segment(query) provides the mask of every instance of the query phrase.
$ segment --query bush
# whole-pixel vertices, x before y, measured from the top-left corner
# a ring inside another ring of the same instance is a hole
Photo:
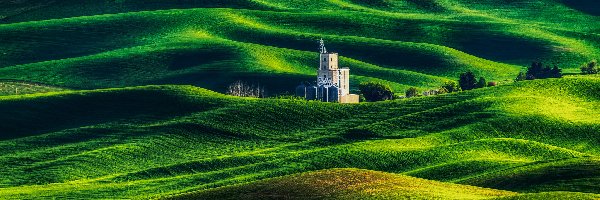
[[[477,84],[477,81],[473,72],[469,71],[468,72],[460,74],[459,84],[462,90],[470,90],[476,88]]]
[[[536,78],[540,78],[540,76],[543,70],[543,64],[540,62],[533,62],[529,68],[528,69],[526,73],[526,79],[529,80],[535,80]]]
[[[449,92],[446,88],[442,87],[438,89],[437,92],[438,95],[449,93]]]
[[[413,87],[412,87],[408,89],[405,94],[406,98],[408,98],[420,96],[418,89],[417,89]]]
[[[562,70],[556,65],[552,68],[549,66],[543,67],[543,63],[539,62],[533,62],[529,68],[528,69],[526,75],[526,79],[529,80],[541,79],[552,78],[561,78],[562,76]]]
[[[515,79],[515,82],[527,80],[527,77],[525,73],[523,72],[519,72],[519,73]]]
[[[365,95],[360,95],[359,98],[359,102],[366,102],[367,101],[365,97],[363,96]]]
[[[583,75],[584,74],[598,74],[598,73],[600,70],[597,66],[597,62],[595,61],[593,61],[589,63],[585,65],[584,65],[580,68]]]
[[[461,89],[457,82],[453,81],[446,81],[441,87],[440,89],[444,89],[446,93],[458,92],[462,90]]]
[[[392,99],[394,94],[392,90],[389,86],[379,82],[364,82],[359,85],[359,89],[361,92],[362,96],[364,96],[366,100],[370,102],[381,101],[390,100]]]
[[[480,78],[476,86],[476,88],[483,88],[487,86],[487,82],[484,77],[480,77]]]
[[[555,65],[551,70],[550,73],[550,78],[561,78],[563,77],[562,73],[562,69],[558,68],[559,67]]]

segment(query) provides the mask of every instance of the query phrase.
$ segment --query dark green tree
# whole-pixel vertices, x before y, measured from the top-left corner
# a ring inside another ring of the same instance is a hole
[[[462,90],[470,90],[475,88],[477,83],[477,81],[473,72],[469,71],[468,72],[460,74],[459,83],[460,86]]]
[[[538,75],[538,79],[542,79],[551,78],[552,76],[552,68],[549,66],[547,66],[543,68],[542,72]]]
[[[480,77],[480,78],[477,84],[476,83],[476,88],[483,88],[487,86],[487,82],[484,77]]]
[[[515,79],[515,82],[522,81],[526,80],[527,78],[526,74],[523,72],[519,72],[519,73]]]
[[[597,66],[597,62],[595,61],[593,61],[587,64],[588,65],[583,65],[581,68],[582,75],[583,74],[598,74],[598,73],[600,70]]]
[[[526,75],[525,75],[527,80],[541,79],[552,78],[561,78],[562,76],[562,71],[555,63],[554,67],[550,67],[549,65],[544,67],[543,63],[539,62],[533,62],[531,66],[528,69]],[[519,76],[516,80],[518,81],[522,78],[520,73]],[[583,67],[582,70],[583,72]]]
[[[447,93],[457,92],[461,91],[461,89],[458,83],[454,81],[447,81],[440,87],[447,91]]]
[[[563,77],[562,73],[562,69],[560,69],[557,65],[553,65],[555,66],[551,69],[551,78],[561,78]]]
[[[418,90],[419,89],[412,87],[408,89],[405,94],[406,98],[416,97],[420,95]]]
[[[367,101],[372,102],[379,101],[390,100],[392,99],[394,94],[392,90],[389,86],[379,82],[364,82],[359,85],[359,89]]]
[[[529,80],[533,80],[539,78],[541,77],[539,76],[543,73],[544,67],[543,69],[543,64],[540,62],[533,62],[526,72],[526,79]]]

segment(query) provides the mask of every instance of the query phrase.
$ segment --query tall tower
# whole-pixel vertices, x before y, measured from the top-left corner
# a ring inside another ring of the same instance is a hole
[[[349,69],[345,68],[340,69],[338,65],[338,54],[333,52],[327,52],[325,45],[323,40],[321,38],[320,43],[320,66],[319,66],[317,82],[319,86],[323,85],[327,87],[331,86],[335,86],[339,88],[339,96],[343,96],[349,94]]]
[[[317,100],[329,102],[350,103],[359,103],[359,95],[349,93],[350,89],[349,82],[350,77],[348,68],[339,68],[338,63],[338,53],[331,53],[327,52],[322,38],[320,41],[320,58],[317,79],[317,86],[312,86],[304,84],[300,84],[296,89],[296,95],[305,97],[308,100]]]

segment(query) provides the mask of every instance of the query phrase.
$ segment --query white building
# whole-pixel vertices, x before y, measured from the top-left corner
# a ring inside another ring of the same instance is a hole
[[[337,53],[331,52],[327,52],[322,38],[320,41],[320,65],[318,71],[317,82],[317,86],[310,86],[302,85],[297,88],[297,94],[304,97],[309,100],[319,100],[327,102],[352,103],[359,103],[359,95],[350,94],[350,68],[339,68],[339,57]]]

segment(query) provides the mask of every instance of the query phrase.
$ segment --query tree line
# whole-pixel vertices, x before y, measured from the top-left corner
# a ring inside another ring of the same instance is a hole
[[[265,91],[264,87],[261,87],[260,84],[256,85],[247,83],[242,81],[236,81],[228,86],[226,94],[234,96],[243,97],[247,97],[264,98],[265,96]]]
[[[404,91],[404,97],[399,93],[395,93],[390,86],[382,82],[364,82],[359,84],[359,88],[361,95],[361,101],[370,101],[368,102],[391,100],[401,98],[408,98],[417,97],[425,95],[435,95],[458,92],[487,87],[497,86],[497,82],[487,82],[485,77],[481,76],[477,77],[473,71],[468,71],[460,74],[457,81],[446,81],[438,89],[427,90],[422,93],[417,87],[411,87]],[[534,62],[524,71],[520,71],[514,81],[520,81],[553,78],[563,78],[562,70],[557,64],[549,65],[545,65],[541,62]],[[235,96],[248,97],[265,97],[265,89],[259,85],[251,85],[241,81],[237,81],[228,86],[227,94]],[[580,66],[581,74],[596,74],[600,73],[600,67],[595,60]]]
[[[555,63],[552,67],[548,65],[547,64],[544,68],[544,64],[541,62],[533,62],[528,68],[525,72],[519,72],[519,73],[515,79],[515,81],[533,80],[538,79],[557,78],[561,78],[563,77],[562,73],[562,69],[560,69]]]
[[[359,89],[364,100],[371,102],[389,100],[401,98],[409,98],[423,96],[427,96],[444,94],[469,90],[480,88],[496,86],[497,82],[487,82],[485,78],[483,77],[476,78],[476,76],[472,71],[468,71],[460,74],[458,82],[454,81],[447,81],[438,88],[424,91],[422,93],[417,87],[411,87],[404,92],[404,96],[401,96],[393,92],[390,86],[381,82],[364,82],[359,85]]]
[[[447,81],[437,89],[426,91],[434,95],[457,92],[487,87],[492,87],[498,84],[495,82],[487,82],[484,76],[480,76],[479,78],[470,70],[459,75],[458,82],[454,81]],[[520,71],[515,80],[515,82],[529,80],[553,78],[563,78],[563,70],[556,64],[548,65],[541,62],[532,62],[531,66],[528,66],[526,71]],[[367,94],[365,97],[367,101],[376,101],[389,100],[395,98],[402,97],[395,94],[390,87],[382,83],[366,83],[361,89],[362,95]],[[600,74],[600,67],[597,61],[594,60],[580,66],[580,70],[582,75]],[[418,88],[412,87],[405,91],[403,98],[407,98],[423,96]],[[368,85],[373,87],[365,87]]]

